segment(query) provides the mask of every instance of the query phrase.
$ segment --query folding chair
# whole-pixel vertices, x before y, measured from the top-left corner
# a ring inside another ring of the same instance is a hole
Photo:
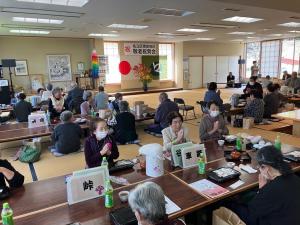
[[[194,110],[194,106],[188,105],[186,105],[184,100],[181,98],[174,98],[174,102],[178,105],[180,111],[181,109],[183,113],[183,117],[184,115],[186,120],[187,116],[187,114],[189,111],[193,111],[193,113],[196,120],[196,115]]]

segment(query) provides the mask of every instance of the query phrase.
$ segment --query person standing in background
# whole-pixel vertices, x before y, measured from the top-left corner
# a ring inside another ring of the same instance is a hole
[[[96,109],[99,110],[108,109],[108,101],[109,97],[107,93],[104,92],[104,88],[103,86],[99,86],[99,93],[95,96],[94,101]]]
[[[251,67],[251,76],[256,76],[257,77],[258,76],[259,68],[257,64],[257,61],[253,61],[253,65]]]

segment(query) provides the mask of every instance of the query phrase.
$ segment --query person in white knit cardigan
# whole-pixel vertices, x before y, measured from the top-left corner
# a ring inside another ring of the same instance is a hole
[[[166,128],[162,130],[163,140],[163,145],[164,151],[170,151],[173,145],[181,144],[189,141],[188,134],[188,130],[187,128],[183,126],[183,118],[181,114],[177,112],[173,112],[169,113],[168,117],[169,127]]]

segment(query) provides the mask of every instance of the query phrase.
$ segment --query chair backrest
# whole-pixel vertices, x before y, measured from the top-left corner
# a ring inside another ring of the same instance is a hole
[[[185,103],[183,99],[181,98],[174,98],[174,102],[181,105],[185,105]]]

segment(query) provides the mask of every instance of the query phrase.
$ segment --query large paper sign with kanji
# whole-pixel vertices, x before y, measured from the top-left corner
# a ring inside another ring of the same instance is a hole
[[[193,143],[192,142],[188,142],[186,143],[175,145],[173,145],[171,149],[172,158],[172,162],[175,167],[179,166],[182,167],[182,156],[181,152],[184,147],[188,147],[193,146]]]
[[[129,42],[131,43],[124,43],[124,55],[157,55],[159,54],[158,50],[158,46],[157,43],[145,43],[133,42],[135,43]]]
[[[93,168],[74,172],[72,176],[68,177],[67,182],[67,194],[68,202],[70,205],[76,203],[95,198],[104,195],[104,191],[105,179],[109,179],[109,175],[107,167],[95,167],[97,168]]]

